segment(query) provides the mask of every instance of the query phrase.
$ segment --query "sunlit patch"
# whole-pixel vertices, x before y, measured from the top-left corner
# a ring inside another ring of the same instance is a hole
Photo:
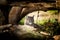
[[[36,36],[41,36],[41,35],[51,35],[52,36],[52,35],[55,35],[53,33],[58,30],[57,29],[56,30],[54,29],[55,27],[58,28],[59,26],[58,20],[59,20],[59,13],[58,13],[58,10],[47,10],[47,11],[42,11],[41,9],[39,12],[38,11],[35,11],[28,14],[20,22],[23,23],[23,27],[20,29],[23,30],[23,32],[29,33]],[[41,27],[41,29],[39,27]],[[35,26],[36,26],[36,29]],[[38,27],[38,26],[40,26]],[[22,28],[23,28],[23,29]],[[43,28],[43,29],[42,28]],[[42,30],[41,29],[42,29]],[[54,29],[54,30],[53,29]]]
[[[44,35],[51,35],[49,33],[43,32],[41,31],[40,33]]]

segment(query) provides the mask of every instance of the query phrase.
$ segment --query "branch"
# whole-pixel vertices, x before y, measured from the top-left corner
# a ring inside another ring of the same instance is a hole
[[[12,26],[12,24],[6,24],[8,25],[4,25],[0,26],[0,29],[8,28]]]

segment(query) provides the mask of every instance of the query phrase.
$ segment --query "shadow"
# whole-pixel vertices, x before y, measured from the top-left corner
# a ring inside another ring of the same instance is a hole
[[[19,39],[15,36],[7,32],[3,33],[0,33],[0,39],[3,40],[17,40]]]

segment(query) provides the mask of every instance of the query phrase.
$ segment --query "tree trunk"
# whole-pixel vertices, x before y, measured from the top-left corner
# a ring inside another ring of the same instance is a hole
[[[9,14],[9,23],[12,24],[17,24],[17,20],[18,20],[21,13],[22,9],[21,7],[14,7],[16,6],[12,7],[12,8]]]

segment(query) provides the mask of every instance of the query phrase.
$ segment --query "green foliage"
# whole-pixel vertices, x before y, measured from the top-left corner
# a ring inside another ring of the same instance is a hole
[[[58,10],[48,10],[47,13],[51,14],[52,18],[48,19],[49,20],[45,19],[41,20],[36,20],[36,24],[39,25],[41,25],[46,28],[43,30],[52,34],[50,35],[53,35],[53,33],[59,34],[57,32],[58,29],[60,29],[60,25],[57,21],[53,16],[55,13],[58,13]],[[26,17],[22,18],[22,20],[20,20],[19,24],[22,24],[23,26],[25,18]],[[30,32],[32,30],[27,30]],[[33,34],[32,36],[34,36]],[[53,14],[53,15],[52,16],[52,14]],[[59,24],[59,25],[58,26],[58,24]],[[41,31],[41,30],[40,29],[40,31]]]
[[[19,24],[24,25],[24,23],[25,17],[21,19],[19,23]]]
[[[50,10],[46,11],[50,13],[48,14],[53,14],[58,13],[58,10]]]
[[[56,22],[55,18],[51,18],[50,21],[51,23],[55,23]]]
[[[43,20],[45,19],[41,20],[37,20],[36,23],[36,24],[40,25],[44,25],[47,21],[48,23],[48,20]]]
[[[55,30],[58,30],[59,26],[57,23],[58,23],[56,19],[53,15],[57,15],[54,13],[58,13],[58,11],[56,10],[48,10],[47,12],[53,17],[47,20],[45,19],[41,20],[37,20],[36,23],[36,24],[40,25],[44,25],[42,26],[45,27],[44,31],[50,33],[53,37],[54,34],[52,33],[56,32],[57,34],[57,31]],[[56,29],[55,29],[55,28],[56,28]]]

